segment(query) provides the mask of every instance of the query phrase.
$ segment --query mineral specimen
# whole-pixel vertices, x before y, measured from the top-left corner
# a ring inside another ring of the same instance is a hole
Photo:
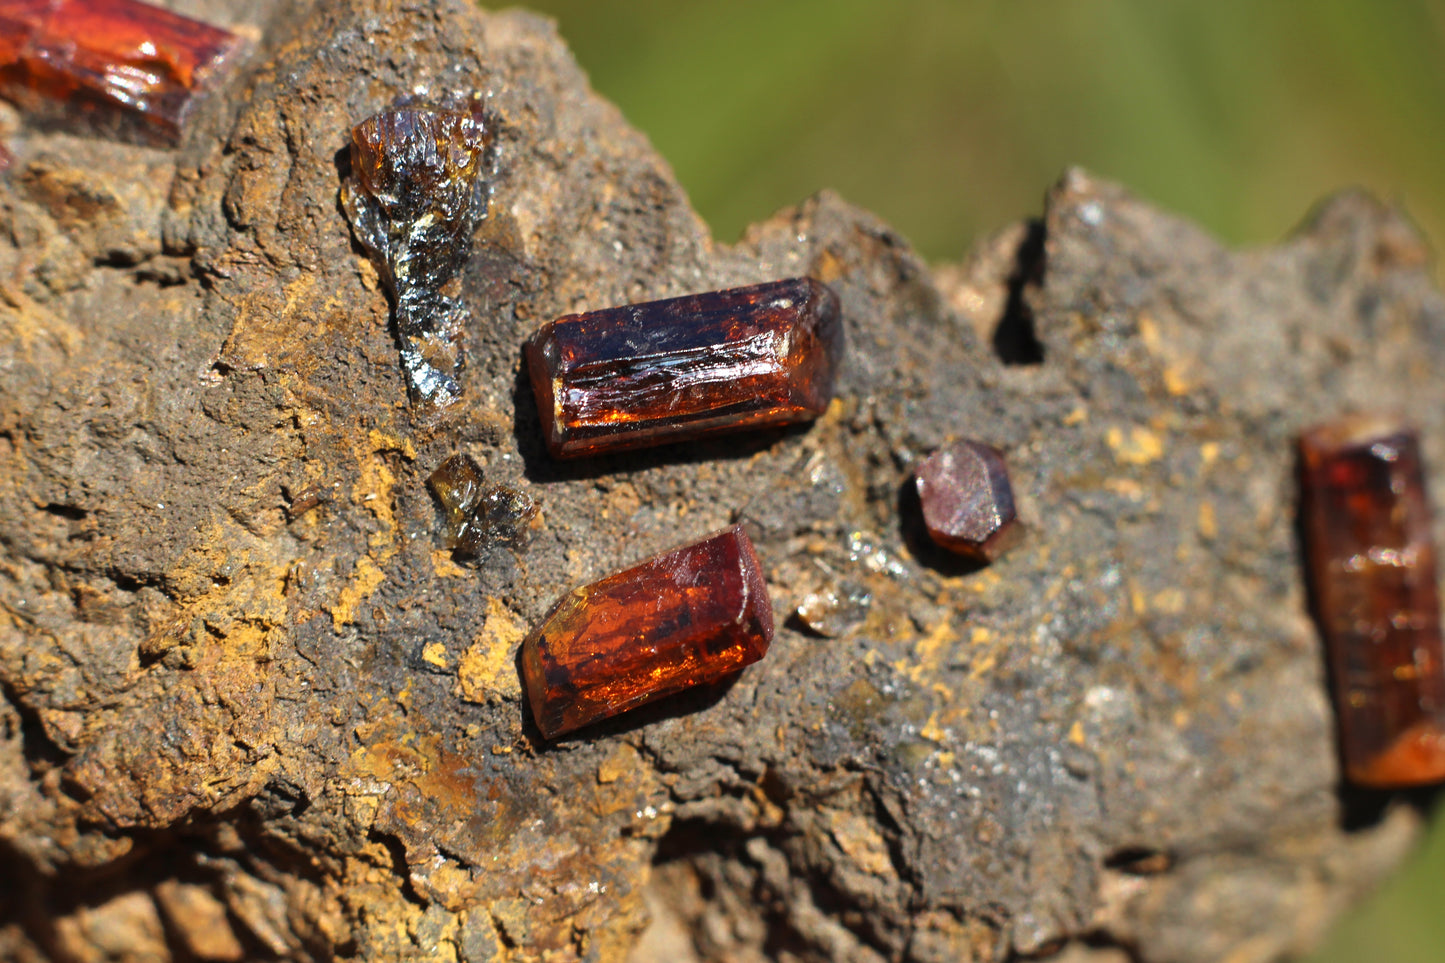
[[[447,529],[447,545],[462,559],[484,559],[494,545],[521,546],[538,515],[538,509],[533,499],[525,493],[503,484],[484,488],[480,466],[469,455],[452,456],[430,476],[429,483],[444,511]]]
[[[460,336],[470,314],[460,300],[460,273],[470,253],[473,232],[487,212],[494,133],[478,94],[467,98],[450,97],[430,107],[405,98],[352,128],[351,178],[342,185],[341,202],[359,241],[368,249],[393,300],[395,329],[410,391],[415,400],[446,406],[461,394],[457,378],[464,361]]]
[[[722,432],[808,421],[823,413],[831,398],[844,343],[838,299],[827,286],[806,277],[566,316],[543,325],[526,345],[527,366],[552,457],[567,458],[662,444]]]
[[[1445,666],[1430,513],[1417,434],[1389,417],[1363,415],[1344,418],[1306,431],[1300,438],[1301,512],[1315,617],[1326,642],[1346,778],[1357,784],[1378,789],[1445,781]]]
[[[232,33],[137,0],[0,0],[0,93],[42,119],[61,118],[109,133],[153,143],[175,143],[197,98],[240,47],[240,39]]]
[[[916,469],[915,479],[925,525],[932,540],[946,549],[986,562],[993,561],[1013,544],[1019,532],[1013,495],[1006,466],[999,450],[985,444],[965,440],[948,445],[935,452]]]
[[[737,525],[690,544],[662,553],[631,568],[575,590],[560,599],[522,645],[522,672],[533,716],[544,737],[550,739],[687,688],[720,680],[765,656],[774,634],[773,614],[764,578],[751,542]]]

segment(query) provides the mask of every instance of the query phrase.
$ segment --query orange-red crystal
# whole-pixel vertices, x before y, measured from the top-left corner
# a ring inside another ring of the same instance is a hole
[[[57,109],[105,129],[119,126],[143,139],[166,143],[175,141],[194,99],[210,77],[239,47],[239,38],[232,33],[137,0],[0,0],[0,94],[31,110],[53,114]]]
[[[532,713],[543,735],[550,739],[691,687],[721,680],[765,656],[775,631],[772,608],[759,562],[747,535],[735,525],[697,542],[659,554],[633,567],[577,589],[562,597],[522,645],[522,672]]]
[[[809,421],[819,416],[830,402],[844,344],[838,299],[828,287],[810,278],[799,278],[566,316],[543,325],[526,346],[527,365],[551,455],[566,458],[665,444],[717,433]]]
[[[1424,474],[1417,435],[1390,418],[1356,415],[1306,431],[1300,438],[1301,510],[1315,615],[1327,645],[1345,776],[1356,784],[1376,788],[1393,788],[1445,781],[1445,653],[1442,649],[1438,587]]]

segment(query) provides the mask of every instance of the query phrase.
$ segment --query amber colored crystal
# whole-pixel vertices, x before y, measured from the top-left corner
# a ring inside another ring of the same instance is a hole
[[[807,421],[821,415],[831,398],[844,343],[838,299],[825,285],[806,277],[561,317],[541,327],[526,346],[527,363],[549,450],[554,457],[567,458],[662,444],[715,433]]]
[[[735,525],[696,542],[659,554],[633,567],[577,589],[560,599],[522,645],[522,671],[533,715],[542,734],[549,739],[685,689],[722,679],[765,656],[774,634],[773,612],[761,568],[748,537]]]
[[[486,175],[490,167],[493,133],[479,96],[446,98],[431,107],[406,98],[353,127],[351,150],[352,177],[342,186],[341,202],[357,237],[371,255],[392,298],[403,367],[414,399],[442,405],[455,401],[460,392],[457,376],[464,362],[460,338],[470,315],[460,299],[459,275],[471,251],[472,234],[487,212],[490,188]]]
[[[523,546],[540,510],[527,493],[505,485],[484,486],[480,467],[470,456],[463,454],[450,457],[430,476],[429,483],[444,511],[447,529],[447,545],[462,559],[484,559],[495,545]]]
[[[191,107],[217,72],[240,47],[240,39],[232,33],[137,0],[0,0],[0,94],[43,117],[56,114],[106,131],[160,143],[175,143]]]
[[[1445,653],[1442,649],[1437,578],[1424,473],[1417,435],[1394,419],[1377,416],[1353,416],[1311,429],[1300,438],[1301,510],[1312,599],[1329,658],[1345,776],[1360,785],[1378,789],[1445,781]]]
[[[1014,499],[1006,465],[1000,452],[991,446],[973,441],[959,441],[941,448],[924,461],[915,471],[915,480],[926,527],[932,540],[946,549],[986,562],[993,561],[1013,544],[1021,530],[1017,522]]]

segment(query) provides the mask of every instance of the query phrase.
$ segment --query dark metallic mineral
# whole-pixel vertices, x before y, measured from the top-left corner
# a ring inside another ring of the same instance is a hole
[[[461,335],[470,315],[460,299],[460,272],[470,253],[474,229],[487,214],[493,132],[479,96],[446,100],[436,106],[424,106],[406,99],[358,124],[352,131],[351,158],[352,176],[342,187],[341,202],[358,239],[368,249],[393,299],[395,325],[404,370],[413,399],[446,406],[461,394],[457,377],[464,362]]]
[[[1417,435],[1393,419],[1357,415],[1313,428],[1300,436],[1301,512],[1315,614],[1328,649],[1345,774],[1352,782],[1377,789],[1445,781],[1445,654],[1442,650],[1437,576],[1429,506]]]
[[[565,316],[542,326],[526,346],[527,364],[551,456],[565,458],[658,445],[717,433],[803,422],[819,417],[830,402],[844,344],[838,299],[828,287],[808,277]]]
[[[172,144],[179,139],[182,126],[196,99],[241,45],[237,35],[138,0],[0,0],[0,94],[42,119],[64,120],[106,133],[151,143]]]

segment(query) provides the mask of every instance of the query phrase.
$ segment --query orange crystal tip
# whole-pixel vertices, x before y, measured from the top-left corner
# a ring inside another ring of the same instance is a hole
[[[1445,650],[1442,644],[1438,590],[1429,507],[1418,436],[1396,419],[1379,415],[1355,415],[1310,429],[1300,436],[1301,518],[1314,615],[1324,639],[1330,670],[1344,772],[1350,781],[1373,788],[1395,788],[1441,781],[1445,776]]]
[[[698,541],[654,556],[632,567],[570,592],[556,603],[540,625],[523,641],[522,672],[534,720],[548,740],[683,690],[721,680],[765,656],[774,635],[773,612],[762,571],[751,542],[739,526],[732,526]]]
[[[527,364],[550,454],[559,459],[672,443],[718,433],[809,421],[821,415],[831,399],[843,349],[839,302],[830,288],[811,278],[797,278],[567,316],[544,324],[525,346]]]
[[[149,140],[174,143],[189,109],[209,78],[241,46],[238,35],[137,0],[0,0],[0,92],[31,110],[54,114],[56,108],[101,127],[113,127],[117,118],[129,119],[134,132]]]

